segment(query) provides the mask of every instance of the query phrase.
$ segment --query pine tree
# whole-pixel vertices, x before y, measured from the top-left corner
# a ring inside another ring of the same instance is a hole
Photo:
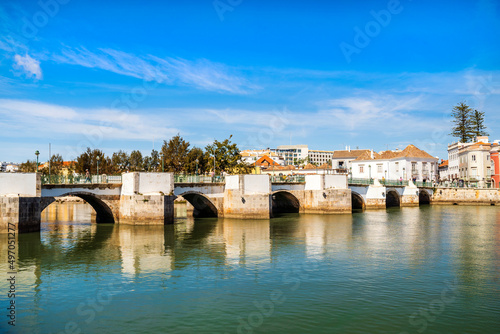
[[[484,130],[487,128],[484,124],[484,117],[485,113],[477,110],[474,110],[471,115],[471,123],[472,131],[475,137],[482,136],[488,136],[488,133]]]
[[[452,127],[452,131],[451,136],[459,138],[460,141],[465,143],[474,138],[475,134],[473,131],[471,121],[472,109],[462,101],[458,105],[453,108],[452,113],[453,120],[454,126]]]

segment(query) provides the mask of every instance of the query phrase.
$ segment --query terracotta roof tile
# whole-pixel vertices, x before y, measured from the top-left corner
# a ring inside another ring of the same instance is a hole
[[[385,160],[397,158],[404,158],[402,157],[411,158],[420,158],[437,159],[426,152],[417,148],[416,146],[412,145],[408,145],[404,150],[400,151],[384,151],[377,153],[373,153],[374,158],[372,159],[369,151],[356,159],[357,161],[366,160]]]
[[[367,152],[370,152],[370,150],[366,150],[362,149],[364,150],[353,150],[347,151],[349,150],[344,150],[334,151],[333,156],[333,158],[357,158]]]

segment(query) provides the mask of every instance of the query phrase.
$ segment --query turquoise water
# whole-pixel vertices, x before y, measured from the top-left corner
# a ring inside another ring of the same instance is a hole
[[[44,213],[41,233],[21,235],[18,240],[17,311],[17,326],[9,329],[5,315],[0,325],[0,329],[14,333],[500,333],[500,210],[496,207],[461,207],[453,206],[392,209],[344,215],[285,215],[271,220],[245,221],[239,220],[178,218],[176,224],[167,226],[141,226],[97,225],[90,222],[91,210],[83,204],[54,204]],[[6,239],[1,239],[2,255],[1,271],[7,273]],[[2,310],[7,306],[7,284],[3,279],[0,285]]]

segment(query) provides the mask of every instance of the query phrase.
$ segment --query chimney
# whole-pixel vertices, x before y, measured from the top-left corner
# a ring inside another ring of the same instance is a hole
[[[374,158],[373,149],[370,151],[371,155],[371,159],[373,159]]]

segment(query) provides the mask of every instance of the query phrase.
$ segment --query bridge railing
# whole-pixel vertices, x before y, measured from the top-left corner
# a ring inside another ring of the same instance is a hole
[[[384,185],[385,186],[407,186],[409,185],[409,181],[401,180],[391,180],[381,179],[383,180],[379,180],[380,184]]]
[[[374,183],[374,179],[355,178],[349,178],[348,180],[348,184],[353,185],[373,185]]]
[[[431,182],[421,182],[419,181],[415,182],[415,184],[417,187],[434,187],[433,183]]]
[[[41,175],[41,181],[42,185],[54,184],[58,185],[59,184],[106,184],[110,183],[115,184],[122,184],[122,175],[94,175],[87,177],[84,175]]]
[[[174,182],[177,183],[224,183],[225,181],[225,177],[221,175],[210,176],[198,175],[189,175],[177,174],[175,175],[174,176]]]
[[[271,175],[271,183],[304,183],[305,181],[305,175],[292,175],[284,176],[286,175],[281,176],[275,175]]]

